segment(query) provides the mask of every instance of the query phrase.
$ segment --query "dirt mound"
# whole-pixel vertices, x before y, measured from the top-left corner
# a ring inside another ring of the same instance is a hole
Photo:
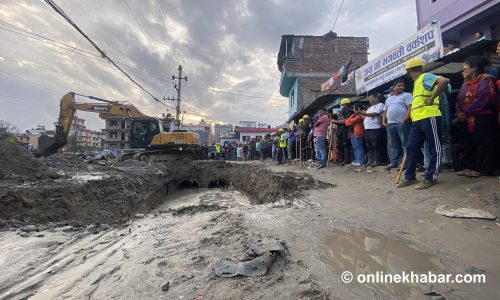
[[[26,176],[30,177],[34,176],[38,176],[42,174],[46,168],[30,153],[25,150],[22,146],[14,144],[9,143],[5,141],[0,141],[0,179],[8,178],[13,175],[22,176]]]
[[[190,187],[237,189],[247,194],[252,204],[270,203],[286,199],[299,199],[303,190],[324,187],[310,176],[291,173],[275,173],[260,166],[219,162],[197,162],[185,164],[159,164],[136,161],[129,161],[118,163],[97,160],[83,156],[73,155],[54,155],[40,160],[37,170],[45,166],[49,170],[35,180],[4,180],[0,185],[0,219],[29,223],[40,223],[70,221],[76,221],[88,224],[98,222],[106,224],[126,222],[136,213],[145,213],[156,207],[167,198],[168,194],[189,182]],[[207,205],[176,211],[171,213],[182,215],[214,210],[220,210],[218,206]]]

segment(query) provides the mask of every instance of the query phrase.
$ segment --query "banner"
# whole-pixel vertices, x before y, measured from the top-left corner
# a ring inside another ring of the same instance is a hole
[[[436,60],[443,56],[443,49],[440,25],[439,22],[433,22],[401,43],[397,45],[355,71],[355,75],[356,91],[358,95],[371,90],[383,84],[391,81],[405,74],[404,66],[409,59],[418,56],[428,63]]]

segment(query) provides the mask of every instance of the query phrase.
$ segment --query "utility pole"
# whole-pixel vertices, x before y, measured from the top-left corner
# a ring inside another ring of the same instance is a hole
[[[180,104],[181,100],[181,96],[182,80],[188,81],[187,80],[187,76],[183,77],[182,76],[182,67],[183,66],[179,65],[178,70],[178,78],[174,75],[172,75],[172,79],[173,85],[177,92],[177,98],[169,98],[171,97],[165,98],[164,96],[164,100],[167,100],[176,101],[176,112],[175,123],[176,129],[179,129],[181,123],[180,118],[181,109]]]

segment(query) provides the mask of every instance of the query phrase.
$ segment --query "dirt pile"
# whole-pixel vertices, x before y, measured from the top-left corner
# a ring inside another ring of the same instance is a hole
[[[32,154],[28,152],[21,146],[16,144],[12,144],[5,141],[0,141],[0,179],[1,179],[19,176],[24,176],[33,177],[40,176],[46,169]]]
[[[30,179],[8,178],[0,181],[0,219],[25,223],[42,223],[68,221],[112,223],[126,221],[136,212],[149,210],[162,191],[164,183],[162,179],[166,172],[162,166],[137,162],[124,163],[115,165],[107,162],[89,161],[73,156],[55,156],[38,160],[38,163],[48,171],[41,174],[37,173],[37,180]]]
[[[299,175],[291,173],[274,173],[260,166],[228,163],[199,161],[185,164],[173,163],[157,164],[130,160],[119,163],[98,160],[80,155],[55,155],[45,158],[27,160],[38,167],[33,169],[34,176],[30,179],[22,178],[8,178],[0,181],[0,219],[21,224],[74,221],[87,224],[97,222],[107,224],[127,222],[134,214],[147,212],[156,207],[159,203],[167,198],[169,193],[181,187],[215,187],[241,190],[250,197],[252,204],[268,203],[286,199],[292,201],[300,197],[304,189],[324,187],[328,185],[315,181],[310,175]],[[196,213],[207,208],[196,206],[191,213]],[[208,207],[210,211],[216,208]]]

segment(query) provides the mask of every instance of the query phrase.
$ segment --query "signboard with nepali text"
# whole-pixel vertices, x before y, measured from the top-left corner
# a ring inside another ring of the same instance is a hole
[[[418,56],[428,63],[436,60],[443,56],[443,49],[440,26],[439,22],[433,22],[428,25],[401,43],[397,45],[355,71],[355,75],[356,91],[358,95],[369,91],[383,84],[391,81],[405,74],[404,66],[409,59]]]

